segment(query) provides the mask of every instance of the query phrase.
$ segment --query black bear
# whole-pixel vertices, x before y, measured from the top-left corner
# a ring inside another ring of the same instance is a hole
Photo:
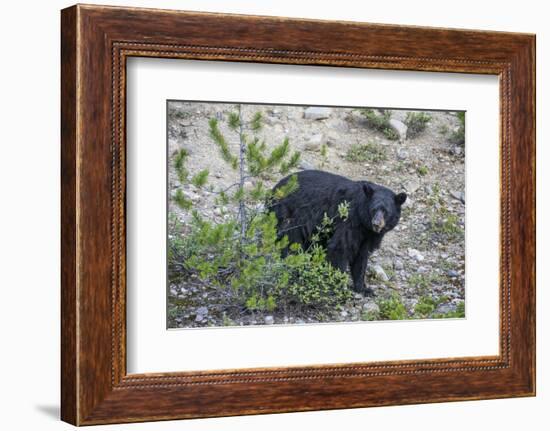
[[[274,200],[269,206],[269,210],[274,212],[278,221],[278,234],[280,239],[286,235],[290,244],[299,243],[306,250],[311,244],[311,237],[322,223],[325,214],[333,219],[332,234],[323,243],[326,249],[328,261],[336,268],[344,272],[350,270],[352,277],[354,290],[365,295],[373,295],[372,289],[366,287],[364,279],[369,255],[379,247],[385,234],[396,226],[400,218],[402,204],[406,201],[407,195],[403,193],[396,194],[386,187],[366,181],[354,181],[339,175],[317,170],[307,170],[297,173],[298,189],[279,200]],[[341,217],[337,206],[345,201],[349,203],[348,217]],[[274,187],[273,191],[287,183],[291,176],[286,176]]]

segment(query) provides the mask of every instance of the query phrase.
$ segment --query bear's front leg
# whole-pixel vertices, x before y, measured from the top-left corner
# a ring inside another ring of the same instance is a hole
[[[349,255],[349,251],[346,247],[345,236],[342,228],[337,228],[328,242],[327,247],[327,259],[330,264],[335,268],[343,272],[347,272],[350,265],[351,264]]]
[[[352,264],[351,270],[353,282],[353,288],[356,292],[361,293],[366,296],[374,296],[374,291],[365,284],[365,277],[367,266],[369,254],[368,247],[365,245],[363,245],[360,250],[353,263]]]
[[[330,264],[335,268],[343,272],[348,272],[349,262],[346,253],[338,247],[331,246],[330,242],[327,248],[327,259]]]

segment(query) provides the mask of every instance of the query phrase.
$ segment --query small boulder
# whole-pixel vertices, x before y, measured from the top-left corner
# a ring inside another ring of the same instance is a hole
[[[315,169],[315,166],[309,162],[305,160],[301,160],[299,164],[300,169],[305,170],[310,170]]]
[[[203,322],[206,318],[208,314],[208,310],[206,307],[202,306],[196,309],[196,316],[195,321],[198,322]]]
[[[464,192],[456,191],[450,191],[450,195],[455,199],[460,201],[460,202],[464,204],[465,202],[465,197]]]
[[[309,140],[309,141],[306,142],[305,147],[304,145],[305,150],[314,151],[319,151],[321,147],[326,141],[324,134],[320,133],[322,134],[316,134],[311,136]]]
[[[422,261],[424,260],[424,256],[417,250],[415,249],[409,248],[407,252],[409,257],[410,257],[418,261]]]
[[[402,260],[397,259],[393,262],[393,266],[395,270],[402,270],[404,269],[404,265]]]
[[[371,314],[376,314],[380,312],[380,309],[378,305],[374,302],[367,302],[362,306],[363,312],[365,312]]]
[[[388,276],[385,272],[383,268],[379,265],[375,265],[372,267],[372,271],[376,279],[380,280],[384,282],[390,281]]]
[[[445,314],[455,311],[455,307],[450,303],[444,303],[446,304],[441,304],[436,308],[435,313],[440,314]]]
[[[403,160],[407,159],[409,154],[405,148],[399,148],[397,151],[397,156],[398,160]]]
[[[305,119],[314,120],[320,120],[328,118],[332,112],[332,108],[322,107],[309,107],[305,109],[304,113],[304,117]]]
[[[326,144],[331,147],[336,145],[340,139],[339,136],[333,133],[329,133],[326,139]]]
[[[400,141],[404,141],[406,139],[407,135],[407,126],[402,122],[401,121],[394,118],[390,118],[389,123],[390,127],[398,134],[399,138]]]
[[[403,185],[405,189],[408,193],[414,193],[420,188],[420,184],[418,180],[414,179],[412,179]]]

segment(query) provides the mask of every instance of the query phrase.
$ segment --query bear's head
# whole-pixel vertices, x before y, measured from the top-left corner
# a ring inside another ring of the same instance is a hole
[[[361,217],[363,225],[368,229],[379,234],[383,234],[391,230],[398,224],[401,213],[401,208],[407,198],[406,193],[400,193],[396,194],[388,188],[372,183],[364,182],[362,185],[362,190],[366,198],[365,204],[361,206]]]

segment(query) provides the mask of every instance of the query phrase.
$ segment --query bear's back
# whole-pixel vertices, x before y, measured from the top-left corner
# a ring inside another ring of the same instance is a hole
[[[297,176],[298,184],[298,189],[306,190],[311,193],[332,191],[339,188],[351,187],[356,183],[353,181],[340,175],[318,170],[305,170],[294,174]],[[275,187],[276,188],[286,183],[289,177],[286,177],[278,183]]]

